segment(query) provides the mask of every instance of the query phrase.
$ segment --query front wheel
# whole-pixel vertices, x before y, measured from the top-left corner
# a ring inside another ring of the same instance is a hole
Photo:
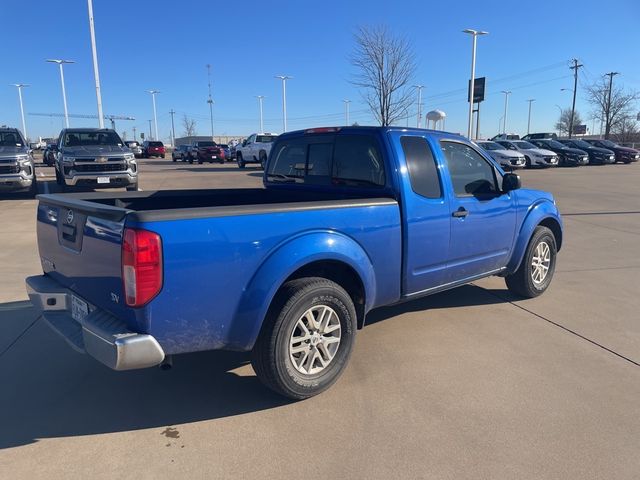
[[[526,298],[531,298],[536,297],[544,293],[551,283],[555,269],[557,251],[556,240],[551,229],[539,225],[534,231],[520,266],[516,272],[505,277],[505,281],[508,288],[511,292]]]
[[[356,326],[356,313],[352,299],[342,287],[326,278],[310,277],[290,281],[283,286],[274,300],[252,352],[252,364],[260,381],[274,391],[288,398],[299,400],[319,394],[330,387],[338,378],[348,363],[354,345]]]
[[[134,183],[136,184],[127,185],[126,187],[126,191],[138,191],[138,183]]]

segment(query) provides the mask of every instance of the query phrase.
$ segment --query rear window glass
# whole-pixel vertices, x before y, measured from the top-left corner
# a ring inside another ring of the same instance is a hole
[[[424,197],[434,199],[441,198],[442,194],[436,163],[431,150],[427,142],[423,137],[411,136],[402,136],[401,143],[407,164],[412,188],[414,192]]]
[[[332,136],[326,135],[316,136],[310,135],[277,143],[270,159],[267,175],[271,181],[323,183],[338,185],[377,187],[385,185],[385,176],[383,159],[374,137],[367,135],[344,135]]]
[[[268,143],[272,142],[276,140],[277,136],[273,135],[257,135],[257,136],[255,141],[259,143]]]
[[[152,141],[148,142],[148,145],[154,147],[162,147],[163,145],[163,143],[158,141]]]
[[[200,147],[212,147],[216,146],[216,143],[212,141],[199,141],[201,142],[197,142],[197,146]]]

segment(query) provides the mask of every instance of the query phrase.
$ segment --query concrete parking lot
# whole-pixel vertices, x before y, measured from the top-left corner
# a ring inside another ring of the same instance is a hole
[[[640,471],[640,259],[637,246],[640,239],[640,164],[523,171],[523,185],[553,191],[565,220],[565,237],[553,284],[542,297],[524,301],[511,297],[500,278],[491,278],[449,292],[372,312],[367,327],[358,333],[355,352],[343,377],[327,393],[303,402],[289,402],[264,389],[255,377],[245,353],[208,352],[178,356],[169,372],[153,369],[117,373],[74,351],[35,316],[24,291],[23,278],[40,272],[35,233],[35,200],[4,197],[0,202],[0,386],[0,478],[342,478],[635,479]],[[170,160],[142,160],[141,188],[146,189],[260,186],[261,170],[227,165],[172,164]],[[55,191],[49,168],[41,168],[40,191]]]

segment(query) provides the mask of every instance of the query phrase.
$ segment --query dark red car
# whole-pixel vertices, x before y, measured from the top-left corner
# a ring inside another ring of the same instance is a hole
[[[597,147],[609,149],[615,153],[615,161],[625,163],[637,162],[640,161],[640,151],[619,145],[609,140],[591,139],[586,139],[587,142]]]
[[[211,163],[215,162],[220,163],[224,163],[225,159],[225,154],[224,149],[212,141],[196,141],[190,146],[188,154],[188,159],[190,163],[196,161],[200,164],[207,162]]]
[[[165,147],[161,141],[144,141],[142,148],[142,154],[143,158],[158,157],[165,158]]]

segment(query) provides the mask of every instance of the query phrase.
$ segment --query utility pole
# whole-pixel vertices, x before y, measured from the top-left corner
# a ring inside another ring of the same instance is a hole
[[[214,131],[213,108],[213,104],[214,102],[212,98],[211,87],[211,65],[207,64],[206,66],[208,74],[208,96],[207,103],[209,104],[210,114],[211,136],[213,142],[214,136]]]
[[[477,36],[489,34],[485,31],[479,31],[471,29],[464,29],[463,33],[471,34],[473,38],[472,45],[471,74],[470,82],[469,101],[468,126],[468,130],[467,135],[470,140],[472,138],[473,116],[474,95],[475,83],[475,72],[476,54]]]
[[[22,89],[22,88],[27,87],[31,85],[18,83],[19,84],[14,84],[10,85],[13,86],[17,87],[18,92],[20,109],[21,113],[22,127],[22,132],[25,138],[25,140],[28,140],[28,135],[27,135],[25,119],[23,104]]]
[[[531,114],[531,110],[532,102],[536,101],[534,100],[536,99],[527,99],[529,100],[525,100],[529,103],[528,114],[528,119],[527,134],[531,133],[530,132]]]
[[[287,132],[287,121],[286,98],[286,81],[293,78],[293,77],[285,75],[278,75],[274,77],[282,80],[282,97],[283,119],[283,133]]]
[[[350,125],[350,121],[349,116],[350,118],[350,112],[349,112],[351,100],[345,99],[343,101],[345,105],[345,125],[348,126]]]
[[[94,21],[92,0],[88,0],[89,20],[92,51],[94,72],[98,115],[99,127],[104,129],[104,118],[102,104],[100,81],[95,36]]]
[[[577,89],[578,75],[578,69],[584,65],[579,64],[578,60],[574,58],[572,61],[574,65],[569,68],[574,70],[574,82],[573,95],[571,115],[569,125],[569,132],[568,134],[569,138],[572,138],[573,129],[574,125],[573,125],[575,113],[575,106]]]
[[[171,117],[172,132],[172,136],[171,140],[172,144],[172,147],[175,148],[175,135],[174,118],[174,114],[176,113],[172,108],[169,113],[170,113]]]
[[[619,75],[619,72],[610,72],[604,75],[609,77],[609,83],[608,96],[606,104],[605,117],[605,139],[609,139],[610,132],[611,126],[611,120],[610,116],[611,112],[611,98],[612,92],[613,78],[615,75]]]
[[[266,96],[261,95],[255,96],[258,100],[259,104],[260,124],[260,133],[264,133],[263,114],[263,101],[265,97]]]
[[[417,89],[418,91],[418,95],[417,116],[417,128],[421,128],[422,124],[421,125],[422,111],[422,90],[424,87],[424,85],[414,85],[413,87]]]
[[[509,95],[513,92],[509,91],[501,91],[501,93],[505,94],[504,117],[503,115],[504,120],[503,125],[503,134],[506,134],[507,121],[508,115],[508,101]]]

